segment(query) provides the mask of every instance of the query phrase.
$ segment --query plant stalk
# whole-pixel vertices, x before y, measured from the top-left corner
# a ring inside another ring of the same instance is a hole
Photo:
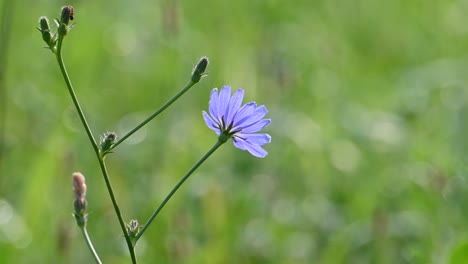
[[[98,146],[91,131],[75,93],[68,74],[63,61],[62,54],[62,45],[64,37],[62,34],[58,39],[56,55],[57,61],[67,86],[69,92],[79,116],[83,126],[85,129],[99,163],[106,185],[110,197],[116,214],[121,228],[124,235],[133,264],[137,264],[136,256],[134,251],[134,247],[131,241],[127,231],[118,205],[116,200],[110,180],[108,176],[107,170],[105,165],[104,158],[101,154]]]

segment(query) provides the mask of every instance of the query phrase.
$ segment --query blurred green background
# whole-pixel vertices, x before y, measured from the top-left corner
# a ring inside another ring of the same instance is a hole
[[[246,89],[246,100],[267,106],[272,123],[266,130],[272,137],[272,144],[266,145],[269,155],[264,159],[258,159],[233,147],[230,142],[217,151],[182,187],[140,241],[136,251],[142,263],[468,263],[468,88],[468,0],[407,1],[403,0],[233,1],[51,1],[1,0],[0,63],[0,263],[92,263],[92,258],[73,219],[71,172],[80,171],[86,176],[88,188],[89,232],[104,263],[131,263],[94,154],[77,116],[53,55],[47,50],[36,27],[39,16],[58,17],[62,5],[72,4],[75,8],[75,27],[65,39],[64,58],[79,98],[96,137],[109,130],[122,135],[152,112],[186,84],[193,66],[202,55],[210,57],[209,75],[170,108],[107,158],[110,175],[125,221],[137,219],[143,224],[176,182],[216,141],[216,135],[205,126],[200,112],[207,108],[211,89],[227,84]]]

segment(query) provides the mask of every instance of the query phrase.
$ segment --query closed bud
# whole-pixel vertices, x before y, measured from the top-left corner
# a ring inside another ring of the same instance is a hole
[[[140,226],[138,221],[135,219],[133,219],[127,224],[126,225],[127,232],[129,236],[133,243],[136,243],[136,238],[140,230]]]
[[[86,195],[87,187],[85,182],[85,178],[81,173],[77,172],[75,172],[72,176],[73,188],[75,197],[74,206],[75,211],[73,215],[74,215],[76,222],[78,226],[82,227],[86,224],[87,218],[86,208],[87,206]]]
[[[77,199],[85,199],[87,188],[86,184],[85,183],[85,177],[79,172],[75,172],[72,176],[74,192],[76,200]]]
[[[52,35],[50,31],[49,21],[48,21],[47,17],[44,16],[39,19],[39,23],[40,27],[37,29],[41,32],[42,38],[47,45],[52,49],[55,47],[56,40],[55,39]]]
[[[60,22],[66,25],[68,25],[70,20],[73,20],[74,18],[74,11],[73,6],[72,6],[68,5],[70,6],[65,6],[62,8]]]
[[[117,138],[116,133],[114,132],[107,132],[101,136],[100,141],[101,152],[104,153],[108,151],[115,142],[115,141]]]
[[[63,37],[67,35],[68,31],[70,31],[74,24],[70,25],[69,24],[70,20],[74,20],[74,10],[73,6],[64,6],[62,9],[61,13],[60,20],[56,19],[56,23],[58,26],[57,32],[59,36],[59,37]]]
[[[192,72],[192,81],[195,83],[199,82],[202,77],[206,76],[205,72],[207,67],[209,63],[208,58],[204,56],[205,57],[202,57],[194,68]]]
[[[48,21],[47,17],[43,16],[42,17],[41,16],[39,20],[40,26],[40,31],[50,31],[49,21]]]

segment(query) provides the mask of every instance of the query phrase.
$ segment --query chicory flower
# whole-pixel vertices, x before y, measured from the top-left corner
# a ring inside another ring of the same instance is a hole
[[[203,110],[203,115],[206,125],[216,133],[221,141],[225,141],[230,138],[232,138],[234,146],[242,150],[245,150],[254,156],[261,158],[265,157],[268,153],[262,146],[271,142],[271,136],[263,133],[257,133],[271,123],[271,119],[262,119],[268,112],[264,105],[259,106],[254,102],[250,102],[242,105],[242,101],[244,96],[244,89],[239,89],[231,96],[231,86],[224,86],[219,93],[217,88],[212,90],[209,105],[209,114]]]

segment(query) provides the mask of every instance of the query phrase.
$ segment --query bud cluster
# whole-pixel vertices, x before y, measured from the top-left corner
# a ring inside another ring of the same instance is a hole
[[[51,49],[51,51],[55,53],[58,40],[59,36],[65,36],[70,29],[71,29],[73,25],[69,25],[70,20],[74,20],[74,10],[72,6],[66,6],[62,8],[60,19],[56,19],[54,20],[57,27],[57,32],[52,33],[50,25],[48,18],[44,16],[40,17],[39,22],[39,26],[37,29],[41,32],[42,38],[47,45],[47,48]]]

